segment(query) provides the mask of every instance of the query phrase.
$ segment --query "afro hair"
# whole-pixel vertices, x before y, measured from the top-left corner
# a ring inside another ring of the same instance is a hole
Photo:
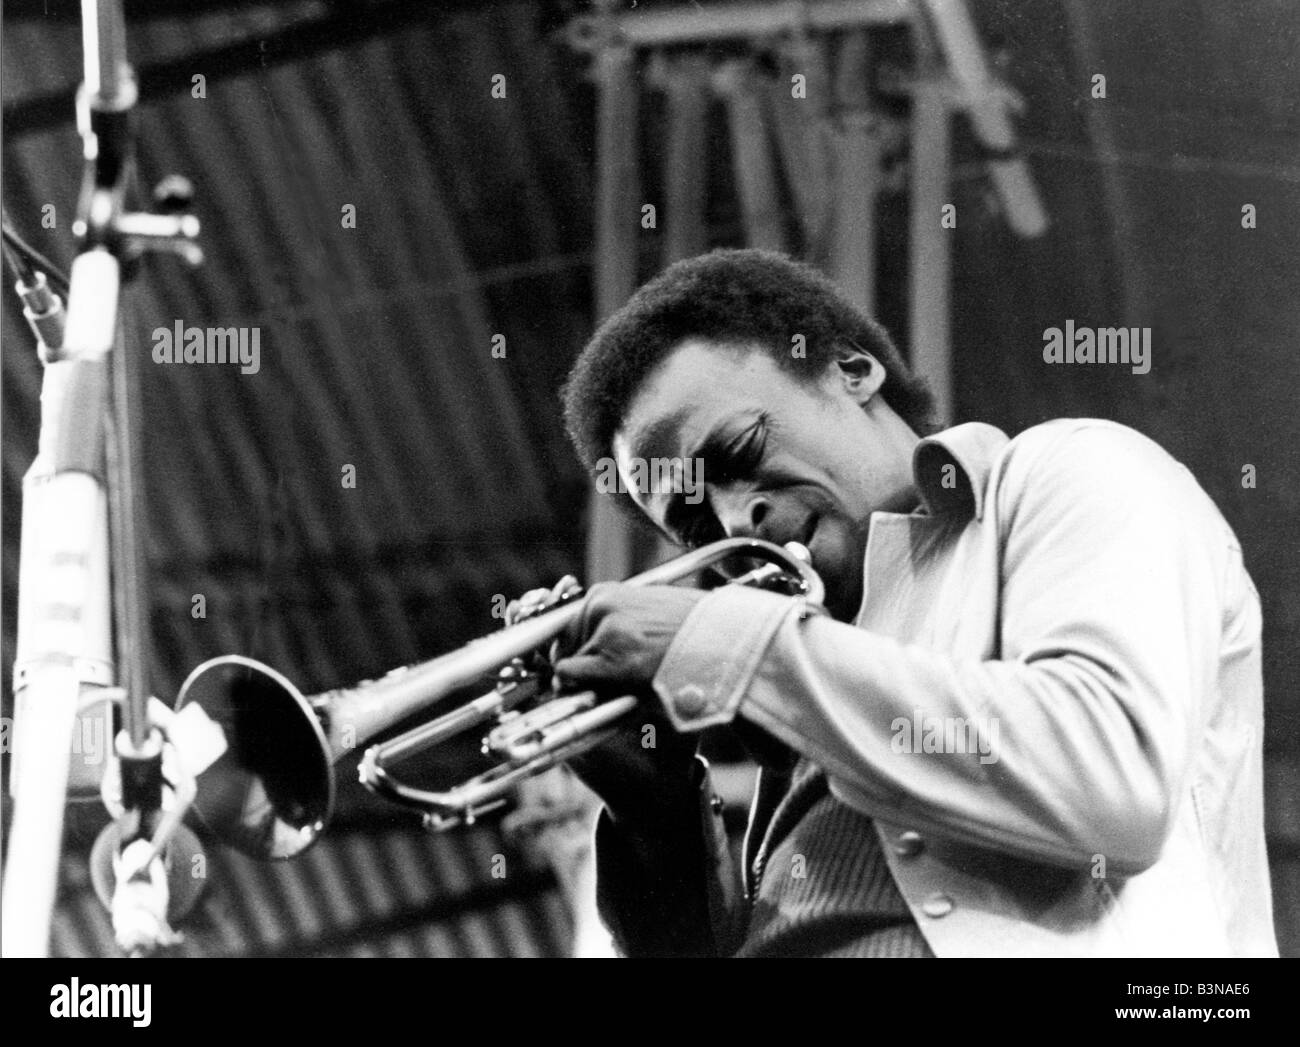
[[[754,249],[720,249],[675,263],[641,288],[600,326],[577,359],[561,392],[566,429],[585,468],[594,472],[600,459],[611,454],[612,440],[636,391],[655,366],[685,340],[695,338],[765,350],[783,370],[811,380],[824,372],[838,344],[850,344],[873,354],[887,372],[881,391],[885,400],[918,434],[930,431],[933,396],[924,382],[908,370],[885,329],[848,302],[829,279],[808,265],[773,252]],[[796,334],[804,337],[805,354],[800,357],[791,352]]]

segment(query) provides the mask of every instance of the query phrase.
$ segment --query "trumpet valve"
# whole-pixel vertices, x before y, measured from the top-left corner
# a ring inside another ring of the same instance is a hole
[[[484,739],[484,753],[507,757],[512,763],[528,762],[546,747],[549,730],[575,715],[591,708],[596,702],[596,694],[590,690],[576,694],[555,698],[523,714],[516,713],[508,718],[504,718]]]
[[[528,676],[529,672],[522,658],[516,657],[502,667],[498,674],[498,689],[503,688],[519,682]]]
[[[508,710],[500,713],[497,718],[497,727],[482,738],[480,750],[485,757],[493,755],[497,752],[493,747],[493,738],[504,729],[509,727],[524,715],[518,710]]]

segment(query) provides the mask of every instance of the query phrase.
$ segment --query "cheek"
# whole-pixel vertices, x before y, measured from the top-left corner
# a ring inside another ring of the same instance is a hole
[[[841,448],[834,465],[835,479],[835,489],[842,505],[855,522],[864,523],[874,509],[880,483],[881,464],[874,459],[868,450],[860,446],[846,447]]]
[[[848,561],[862,553],[862,537],[855,522],[847,517],[841,516],[828,522],[833,553],[842,562],[840,566],[846,566]]]
[[[774,478],[799,488],[798,500],[814,510],[855,517],[861,510],[864,465],[859,434],[845,422],[837,403],[820,404],[820,413],[805,424],[782,426],[777,430],[780,434],[769,462]]]
[[[863,494],[864,466],[861,455],[856,449],[843,443],[828,443],[820,449],[820,457],[812,460],[817,463],[817,470],[821,478],[820,482],[835,511],[855,518],[862,509]]]

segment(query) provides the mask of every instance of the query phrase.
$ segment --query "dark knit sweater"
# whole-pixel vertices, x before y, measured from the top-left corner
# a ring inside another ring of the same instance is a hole
[[[755,871],[757,884],[751,919],[739,956],[929,957],[933,956],[894,882],[871,820],[830,796],[825,775],[806,760],[799,763],[792,777],[790,788],[770,819]]]

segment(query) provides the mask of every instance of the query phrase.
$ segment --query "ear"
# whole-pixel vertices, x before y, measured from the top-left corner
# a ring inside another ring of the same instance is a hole
[[[855,345],[847,343],[837,343],[832,357],[831,370],[834,380],[862,406],[873,398],[883,385],[886,375],[883,365],[871,354]]]

